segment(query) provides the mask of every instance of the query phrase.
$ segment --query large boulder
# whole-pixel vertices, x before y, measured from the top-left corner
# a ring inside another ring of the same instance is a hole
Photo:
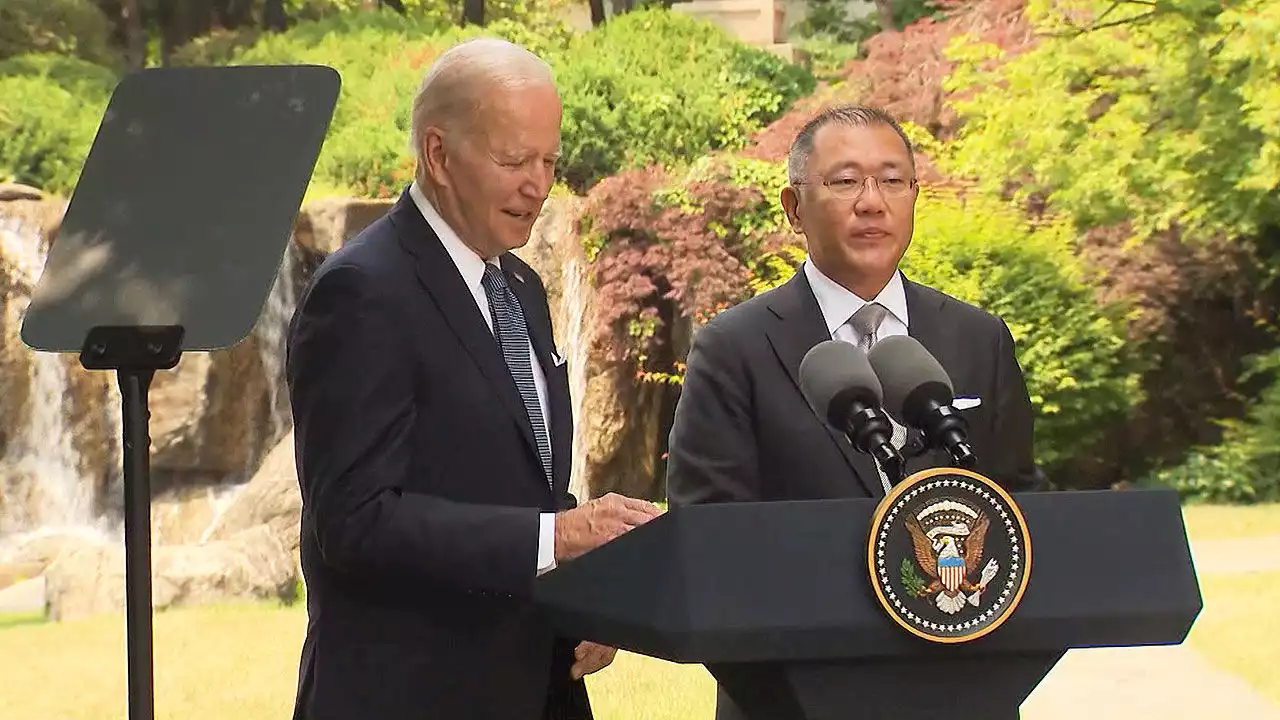
[[[298,553],[301,510],[301,495],[297,480],[294,447],[294,434],[290,430],[267,456],[253,479],[236,494],[224,512],[219,515],[207,534],[210,540],[221,540],[233,537],[246,529],[261,526],[268,527],[280,543],[291,553]]]
[[[290,600],[296,597],[298,574],[293,560],[268,527],[261,525],[240,532],[226,539],[199,544],[156,547],[152,557],[152,599],[154,610],[161,611],[172,607],[242,599]],[[56,621],[71,620],[103,613],[123,612],[125,604],[124,582],[125,562],[122,543],[83,545],[60,557],[45,572],[46,611],[49,618]]]

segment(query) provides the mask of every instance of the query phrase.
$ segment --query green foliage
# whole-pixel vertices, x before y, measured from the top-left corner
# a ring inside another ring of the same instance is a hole
[[[1262,378],[1270,382],[1250,406],[1245,418],[1222,421],[1224,431],[1221,445],[1197,448],[1180,465],[1156,472],[1147,482],[1175,488],[1187,500],[1220,503],[1248,503],[1280,500],[1280,349],[1255,357],[1243,380]]]
[[[553,65],[564,101],[563,151],[558,180],[578,193],[608,174],[652,163],[677,163],[719,147],[738,147],[815,84],[807,71],[731,38],[714,25],[669,11],[643,10],[617,17],[605,26],[575,37],[567,26],[534,13],[526,21],[497,20],[484,27],[457,28],[443,13],[347,13],[299,24],[284,33],[264,36],[250,48],[234,53],[235,64],[322,63],[335,67],[343,75],[343,92],[314,174],[316,183],[364,196],[389,196],[412,177],[414,159],[408,140],[411,101],[429,64],[452,43],[479,35],[498,36],[520,43]]]
[[[823,80],[838,81],[843,78],[843,70],[848,62],[859,57],[861,48],[858,43],[842,40],[838,37],[830,34],[816,34],[807,37],[799,38],[795,44],[807,57],[808,66],[817,78]]]
[[[949,53],[960,63],[946,85],[965,123],[944,164],[953,172],[977,177],[986,189],[999,190],[1012,180],[1022,200],[1036,193],[1070,215],[1080,228],[1131,221],[1138,237],[1174,227],[1196,234],[1223,232],[1232,237],[1253,234],[1280,215],[1280,65],[1274,42],[1280,35],[1280,4],[1267,0],[1246,0],[1217,4],[1193,0],[1115,5],[1109,0],[1035,1],[1026,11],[1044,36],[1036,49],[1008,59],[995,44],[954,42]],[[1101,19],[1111,7],[1106,23],[1141,16],[1126,25],[1080,33],[1076,28]]]
[[[923,194],[919,203],[913,242],[903,261],[903,272],[913,280],[934,287],[1001,317],[1010,328],[1036,414],[1036,458],[1049,470],[1098,437],[1106,426],[1119,420],[1140,399],[1138,359],[1126,348],[1125,320],[1118,307],[1100,305],[1080,263],[1071,252],[1073,234],[1063,221],[1032,227],[1008,204],[978,196],[962,198],[949,193]]]
[[[26,77],[47,79],[68,92],[94,102],[105,101],[110,95],[118,81],[116,73],[109,68],[71,56],[48,53],[29,53],[0,61],[0,77]]]
[[[91,73],[78,74],[67,71],[75,66],[75,61],[69,60],[65,63],[48,63],[49,68],[57,68],[60,72],[47,76],[35,73],[0,77],[0,177],[12,177],[15,181],[66,195],[73,188],[95,135],[109,95],[90,79]],[[24,59],[15,59],[8,62],[21,64]],[[32,59],[32,66],[38,66],[41,61]]]
[[[579,192],[621,169],[681,163],[715,149],[743,147],[754,133],[787,109],[796,99],[812,91],[816,83],[810,73],[766,51],[744,45],[717,26],[681,13],[649,8],[625,14],[577,38],[554,63],[565,101],[563,178]]]
[[[109,42],[111,27],[109,20],[92,0],[3,0],[0,4],[0,60],[29,53],[54,53],[72,56],[113,67],[120,61]]]
[[[441,15],[412,14],[404,18],[392,12],[339,14],[322,20],[300,23],[284,33],[267,35],[251,47],[235,53],[234,64],[320,63],[332,66],[342,74],[343,86],[335,115],[313,175],[316,184],[361,196],[382,197],[393,195],[412,177],[414,161],[408,138],[412,99],[427,68],[447,47],[463,39],[482,34],[507,38],[548,54],[556,52],[567,41],[568,31],[557,27],[540,36],[513,21],[499,20],[483,28],[457,28]]]
[[[232,30],[216,29],[206,35],[194,39],[173,51],[167,59],[170,66],[215,66],[232,64],[237,54],[254,45],[264,33],[256,27],[242,27]]]

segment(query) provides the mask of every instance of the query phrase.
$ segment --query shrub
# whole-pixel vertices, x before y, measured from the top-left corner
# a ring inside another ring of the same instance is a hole
[[[1262,0],[1221,3],[1176,0],[1151,7],[1139,3],[1117,5],[1106,0],[1076,0],[1060,3],[1034,2],[1027,12],[1045,38],[1033,50],[1011,59],[990,43],[955,43],[950,56],[960,64],[947,82],[964,123],[948,165],[955,174],[971,174],[995,191],[1014,181],[1021,200],[1040,195],[1083,228],[1130,222],[1138,239],[1175,228],[1197,238],[1220,232],[1235,237],[1252,235],[1280,215],[1280,97],[1275,80],[1280,67],[1273,45],[1280,32],[1280,5]],[[1075,28],[1103,20],[1107,23],[1142,17],[1123,26],[1078,33]]]
[[[563,179],[572,187],[582,192],[613,172],[656,164],[682,163],[712,150],[743,147],[752,135],[816,87],[811,73],[768,52],[741,43],[717,26],[682,13],[646,8],[625,14],[575,39],[555,64],[565,100]]]
[[[1245,418],[1222,421],[1224,429],[1223,441],[1217,446],[1196,448],[1180,465],[1158,471],[1148,479],[1147,483],[1173,487],[1187,500],[1224,503],[1247,503],[1280,500],[1280,375],[1280,350],[1274,350],[1254,358],[1244,380],[1263,377],[1269,383],[1250,406]]]
[[[619,16],[606,25],[576,38],[564,24],[540,18],[531,25],[507,20],[492,21],[484,28],[456,28],[432,14],[401,16],[390,13],[360,13],[301,23],[282,34],[265,36],[251,48],[235,54],[236,64],[323,63],[337,68],[343,77],[342,96],[314,174],[318,184],[346,188],[358,195],[387,196],[412,177],[414,160],[407,138],[411,100],[426,68],[445,49],[460,40],[482,34],[502,37],[522,44],[554,65],[564,102],[563,155],[558,179],[580,192],[600,178],[626,168],[688,160],[713,148],[742,146],[754,131],[787,108],[792,100],[812,88],[812,77],[803,69],[733,39],[714,25],[669,11],[645,10]]]
[[[109,97],[118,81],[118,76],[112,69],[71,56],[48,53],[29,53],[0,61],[0,77],[27,77],[47,79],[68,92],[85,98],[91,102],[105,101]]]
[[[1036,458],[1051,474],[1077,451],[1098,440],[1108,427],[1117,424],[1140,399],[1139,379],[1143,366],[1126,345],[1124,305],[1100,303],[1081,263],[1072,252],[1073,235],[1067,224],[1059,220],[1031,227],[1015,208],[987,197],[943,191],[921,195],[913,243],[903,262],[904,273],[914,280],[936,288],[1002,317],[1011,330],[1036,414]]]
[[[781,231],[775,188],[785,181],[785,169],[778,165],[724,156],[705,158],[680,175],[654,167],[626,172],[603,181],[591,191],[581,229],[595,277],[597,316],[592,340],[608,360],[634,362],[642,378],[679,382],[681,374],[682,329],[789,277],[803,251]]]
[[[115,67],[121,60],[110,44],[111,24],[103,12],[90,0],[4,0],[0,5],[0,60],[29,53],[53,53],[78,57],[88,61]]]
[[[79,93],[75,87],[96,87],[82,75],[78,80],[62,76],[61,80],[39,75],[0,76],[0,177],[11,176],[15,181],[65,195],[73,188],[92,143],[107,102],[107,94]],[[72,89],[65,88],[62,83],[68,83]]]
[[[482,34],[501,36],[549,54],[567,42],[567,29],[551,29],[542,37],[533,36],[531,31],[511,21],[497,21],[484,28],[455,28],[440,16],[415,14],[404,17],[391,13],[354,13],[300,24],[283,33],[264,36],[258,43],[235,54],[234,64],[322,63],[339,70],[343,83],[338,105],[313,175],[313,183],[360,196],[383,197],[394,195],[413,176],[414,159],[408,143],[410,104],[426,68],[449,46],[464,38]]]

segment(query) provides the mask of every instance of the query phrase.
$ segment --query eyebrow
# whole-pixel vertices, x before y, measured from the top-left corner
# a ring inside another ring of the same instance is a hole
[[[850,160],[840,163],[832,168],[827,172],[833,173],[849,169],[862,171],[862,168],[857,161]],[[881,162],[877,169],[902,169],[906,164],[892,160]]]

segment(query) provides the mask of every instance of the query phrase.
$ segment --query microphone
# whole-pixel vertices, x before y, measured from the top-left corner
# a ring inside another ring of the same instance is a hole
[[[818,343],[808,351],[800,364],[799,377],[803,395],[816,412],[830,425],[842,432],[858,451],[872,455],[893,484],[902,479],[903,458],[891,442],[893,425],[882,408],[882,387],[864,351],[848,342],[829,340]]]
[[[968,422],[953,408],[954,392],[950,378],[937,360],[916,340],[908,336],[890,336],[877,341],[868,354],[868,361],[883,384],[884,407],[898,420],[921,431],[927,446],[946,450],[957,467],[972,469],[977,458],[967,440]]]

